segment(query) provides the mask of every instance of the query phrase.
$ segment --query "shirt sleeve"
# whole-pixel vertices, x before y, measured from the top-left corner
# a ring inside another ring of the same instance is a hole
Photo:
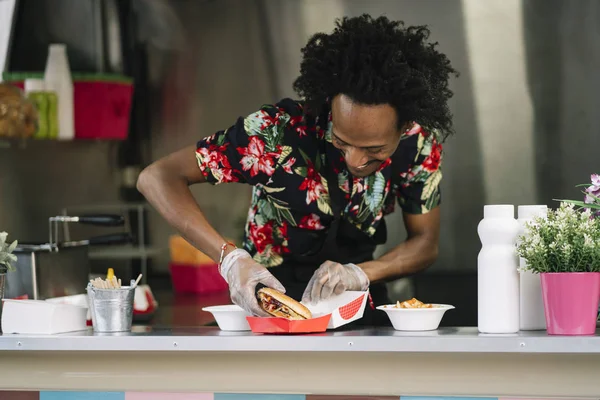
[[[198,142],[196,148],[196,156],[199,168],[209,183],[214,184],[237,182],[253,185],[266,184],[279,166],[279,159],[283,161],[282,152],[287,149],[283,144],[286,126],[290,120],[290,116],[280,108],[270,105],[265,105],[260,110],[245,117],[240,117],[234,125]]]
[[[423,214],[427,213],[436,207],[441,204],[441,195],[440,184],[442,177],[442,159],[443,155],[442,146],[438,141],[436,133],[427,133],[419,127],[416,131],[412,130],[409,134],[415,135],[406,137],[407,142],[410,142],[413,149],[410,151],[412,159],[408,170],[399,174],[396,184],[396,193],[398,202],[404,212],[412,214]]]

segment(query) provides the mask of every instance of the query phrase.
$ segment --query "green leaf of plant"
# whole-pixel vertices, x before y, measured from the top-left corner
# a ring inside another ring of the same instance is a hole
[[[329,203],[329,196],[328,194],[326,195],[322,195],[317,198],[317,205],[320,211],[328,215],[333,215],[333,213],[331,207]]]
[[[425,182],[421,195],[421,199],[429,199],[434,192],[438,189],[438,186],[442,178],[442,173],[440,169],[438,169],[429,176]]]
[[[276,148],[277,142],[277,138],[272,135],[268,134],[267,134],[263,136],[263,139],[265,143],[265,148],[267,152],[274,152],[278,149]],[[270,131],[273,129],[269,128],[264,131]]]
[[[266,186],[262,186],[262,188],[265,192],[270,193],[276,193],[281,192],[285,190],[285,188],[273,188]]]
[[[268,245],[265,249],[265,253],[255,255],[254,257],[255,261],[262,265],[266,267],[272,267],[280,265],[283,261],[282,257],[278,254],[272,251],[272,246]]]
[[[274,202],[273,205],[277,210],[288,210],[289,208],[282,204],[278,202]]]
[[[260,213],[257,213],[254,218],[254,223],[255,221],[256,225],[260,226],[264,225],[267,221],[265,219],[264,215]]]
[[[291,225],[295,227],[297,225],[289,209],[290,208],[279,208],[278,206],[278,210],[282,217]]]
[[[317,156],[315,160],[315,168],[317,172],[321,170],[321,158],[318,153]]]
[[[17,240],[13,241],[11,245],[10,245],[8,249],[8,253],[12,253],[16,248],[18,244]]]
[[[267,201],[274,205],[274,206],[278,205],[286,207],[288,206],[288,203],[282,200],[276,198],[270,195],[267,195],[266,197]]]
[[[433,195],[431,195],[428,197],[424,206],[427,211],[428,209],[428,211],[432,209],[439,203],[440,193],[438,192]]]
[[[299,151],[304,160],[304,161],[308,163],[310,160],[310,159],[306,153],[301,149],[299,149]]]
[[[307,167],[296,167],[294,170],[295,173],[305,178],[307,177]]]
[[[592,204],[586,203],[582,201],[573,200],[555,199],[552,200],[560,202],[568,203],[584,208],[596,209],[600,209],[600,205],[596,204]]]
[[[259,210],[266,220],[271,220],[276,219],[276,211],[274,207],[270,202],[266,201],[262,201],[259,205]]]
[[[292,152],[292,147],[290,146],[283,146],[278,160],[278,164],[283,164],[286,159]]]
[[[370,213],[369,207],[365,205],[365,202],[363,198],[363,201],[359,207],[359,213],[356,218],[359,222],[363,223],[368,217]]]

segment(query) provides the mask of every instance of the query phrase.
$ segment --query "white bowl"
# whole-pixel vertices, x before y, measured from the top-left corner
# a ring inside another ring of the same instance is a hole
[[[204,307],[202,310],[212,313],[220,329],[224,331],[249,331],[250,327],[247,321],[246,317],[252,315],[236,305],[221,305],[217,306]]]
[[[377,309],[386,312],[395,330],[404,331],[428,331],[438,329],[440,323],[446,311],[456,308],[454,306],[442,304],[433,304],[433,308],[396,308],[394,304],[377,306]]]

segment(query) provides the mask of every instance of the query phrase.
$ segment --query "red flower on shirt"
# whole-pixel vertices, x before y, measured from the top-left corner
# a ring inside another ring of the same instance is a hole
[[[313,213],[302,218],[298,226],[303,229],[316,230],[321,230],[325,227],[321,224],[319,216]]]
[[[306,136],[307,134],[306,129],[307,131],[307,126],[302,124],[304,118],[300,115],[301,116],[295,116],[290,118],[289,123],[296,131],[299,135],[301,137]]]
[[[412,127],[404,134],[407,136],[411,136],[422,132],[422,128],[419,124],[415,123],[413,123]]]
[[[224,183],[237,182],[240,180],[234,174],[235,171],[232,168],[228,159],[225,155],[225,152],[228,144],[220,146],[210,144],[208,148],[204,147],[197,149],[197,153],[199,157],[199,165],[203,176],[207,177],[209,173],[212,173],[218,183]]]
[[[251,240],[255,247],[258,253],[264,253],[270,246],[271,252],[278,254],[289,253],[289,249],[287,247],[287,224],[285,221],[280,225],[276,226],[274,221],[272,219],[263,225],[258,225],[251,221],[249,231]]]
[[[315,169],[313,163],[309,160],[307,160],[307,175],[302,183],[299,187],[300,190],[306,191],[306,204],[310,204],[318,199],[322,194],[326,192],[324,185],[322,184],[322,180],[320,175]]]
[[[289,174],[293,174],[292,168],[293,166],[296,162],[296,158],[292,157],[290,157],[286,163],[282,165],[283,168],[285,172]]]
[[[271,117],[266,111],[262,110],[261,113],[262,124],[261,124],[259,129],[264,130],[271,126],[278,125],[279,123],[279,118],[280,114],[278,112],[275,116]]]
[[[426,159],[422,162],[423,169],[429,172],[433,172],[438,170],[441,160],[442,146],[434,140],[432,144],[431,152]]]
[[[268,176],[272,176],[275,171],[275,159],[279,158],[279,153],[273,152],[265,152],[265,145],[261,138],[257,136],[250,136],[248,147],[244,148],[243,147],[237,148],[238,153],[243,156],[240,162],[244,171],[250,171],[250,176],[255,177],[259,172],[263,172]]]
[[[273,252],[278,254],[289,253],[289,250],[287,246],[288,234],[287,229],[288,225],[284,220],[280,226],[279,224],[278,235],[278,240],[273,241],[275,242],[272,247]]]
[[[392,163],[392,159],[391,158],[387,158],[386,160],[381,163],[377,170],[378,172],[381,171],[386,168]]]
[[[273,244],[273,225],[274,221],[270,221],[265,224],[261,226],[258,225],[253,222],[250,223],[250,236],[253,243],[259,253],[263,253],[268,246]]]

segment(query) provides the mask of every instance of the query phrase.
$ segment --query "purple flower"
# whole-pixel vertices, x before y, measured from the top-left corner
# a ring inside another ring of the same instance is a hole
[[[596,174],[591,174],[591,185],[588,186],[585,191],[586,193],[584,202],[591,204],[598,202],[593,196],[599,199],[600,195],[600,175]]]
[[[591,182],[592,186],[596,186],[596,187],[600,188],[600,174],[592,174],[591,177]]]
[[[585,194],[585,203],[594,203],[596,200],[593,196],[597,197],[595,198],[600,198],[600,187],[589,186],[585,191],[589,194]]]

